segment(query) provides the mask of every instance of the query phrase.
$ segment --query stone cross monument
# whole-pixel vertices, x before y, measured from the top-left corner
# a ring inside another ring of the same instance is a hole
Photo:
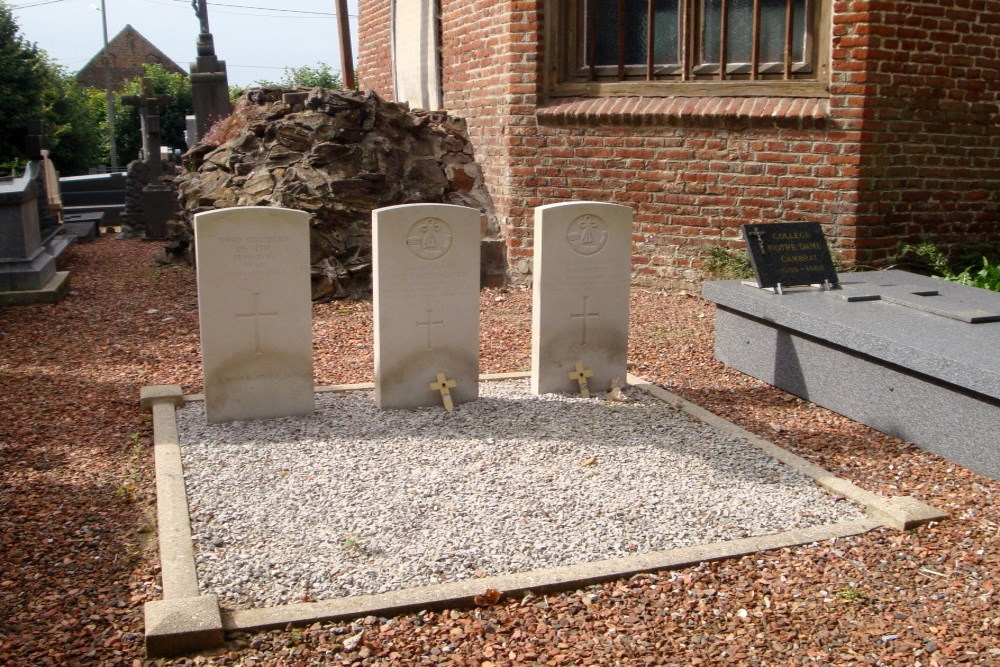
[[[152,183],[160,176],[160,155],[162,144],[160,114],[160,108],[169,105],[172,101],[172,96],[164,94],[155,94],[150,80],[145,78],[142,81],[142,93],[138,95],[126,96],[122,98],[124,104],[137,107],[139,112],[141,128],[142,146],[142,158],[150,170]]]
[[[199,20],[200,32],[197,42],[197,57],[195,62],[190,63],[193,102],[197,140],[204,136],[215,122],[228,116],[231,112],[228,90],[228,84],[225,61],[219,60],[215,54],[213,37],[209,29],[207,6],[207,0],[192,0],[192,5]]]
[[[122,99],[124,104],[138,107],[141,125],[143,160],[148,168],[149,181],[143,190],[141,202],[145,232],[143,237],[148,240],[158,240],[166,238],[166,223],[172,217],[175,205],[174,195],[170,188],[159,182],[162,171],[161,162],[161,149],[162,145],[160,115],[160,107],[168,105],[173,99],[170,95],[154,94],[151,82],[143,78],[141,95],[127,96]]]

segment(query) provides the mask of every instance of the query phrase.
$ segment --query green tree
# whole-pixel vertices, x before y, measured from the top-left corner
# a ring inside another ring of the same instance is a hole
[[[330,89],[342,89],[342,82],[341,73],[333,71],[330,65],[318,61],[315,67],[305,66],[294,68],[285,68],[283,77],[279,82],[258,81],[257,85],[264,87],[278,87],[285,88],[306,87],[310,88],[319,87]]]
[[[50,65],[50,82],[43,92],[43,109],[42,116],[45,120],[50,142],[50,156],[55,166],[63,176],[86,173],[89,167],[107,162],[109,151],[106,116],[106,99],[104,91],[81,87],[72,76],[67,76],[59,66]]]
[[[42,53],[35,45],[26,41],[22,36],[7,4],[0,0],[0,163],[9,163],[24,160],[23,139],[28,119],[41,117],[41,97],[50,75]]]
[[[102,162],[107,152],[107,141],[101,134],[106,128],[102,115],[106,107],[102,104],[96,105],[91,93],[81,87],[42,51],[21,36],[8,6],[0,0],[0,163],[16,163],[24,160],[24,138],[28,120],[38,118],[45,121],[52,158],[57,169],[64,174],[82,173],[90,166]]]
[[[185,117],[193,113],[192,93],[190,79],[182,74],[169,72],[161,65],[144,64],[145,75],[151,82],[154,94],[167,94],[172,96],[172,101],[168,106],[160,108],[162,145],[182,149],[186,147],[184,136],[186,125]],[[121,104],[121,96],[140,95],[142,91],[142,77],[135,77],[124,85],[116,105],[115,125],[118,153],[124,165],[137,158],[142,145],[140,120],[137,107]]]

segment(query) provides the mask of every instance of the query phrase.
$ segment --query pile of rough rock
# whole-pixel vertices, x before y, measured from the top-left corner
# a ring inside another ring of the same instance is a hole
[[[232,116],[216,125],[184,158],[187,172],[177,179],[183,219],[172,224],[165,254],[166,261],[192,261],[192,218],[198,212],[234,206],[279,206],[310,212],[313,298],[317,300],[361,295],[371,290],[371,211],[381,207],[411,203],[446,203],[473,207],[482,211],[484,282],[495,284],[504,280],[503,242],[497,238],[497,223],[463,120],[441,113],[430,113],[380,99],[376,94],[315,88],[310,90],[251,89],[241,97]]]

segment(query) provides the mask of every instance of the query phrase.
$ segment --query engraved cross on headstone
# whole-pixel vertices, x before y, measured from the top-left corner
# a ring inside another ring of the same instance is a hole
[[[123,104],[137,107],[139,112],[141,125],[143,157],[150,171],[150,184],[157,184],[161,171],[160,162],[161,138],[160,107],[169,105],[173,99],[170,95],[154,93],[151,81],[145,77],[142,81],[142,94],[122,97]]]
[[[278,312],[261,312],[259,305],[259,292],[253,292],[253,312],[249,313],[236,313],[236,319],[254,318],[254,330],[255,354],[259,355],[262,354],[260,327],[260,318],[267,317],[278,317]]]
[[[426,350],[433,350],[432,333],[432,327],[439,325],[443,325],[443,320],[431,320],[433,309],[427,309],[427,321],[423,322],[417,322],[416,327],[427,327],[427,343]]]
[[[581,345],[587,345],[587,332],[588,328],[587,323],[589,318],[598,318],[601,313],[590,313],[588,307],[588,296],[583,296],[583,312],[579,313],[571,313],[571,319],[582,319],[582,328]]]

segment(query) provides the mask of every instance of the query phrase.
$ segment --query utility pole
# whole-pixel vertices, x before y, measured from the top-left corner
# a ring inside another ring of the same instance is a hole
[[[338,32],[341,57],[341,64],[342,80],[344,89],[355,89],[355,84],[353,66],[353,59],[349,21],[347,10],[347,0],[336,0],[336,10],[338,22]]]
[[[101,7],[103,31],[104,51],[105,77],[107,104],[107,120],[110,149],[110,161],[112,170],[118,170],[118,161],[114,123],[115,119],[114,96],[112,85],[112,79],[110,61],[110,56],[108,48],[108,33],[106,15],[106,5],[105,0],[101,0]]]

